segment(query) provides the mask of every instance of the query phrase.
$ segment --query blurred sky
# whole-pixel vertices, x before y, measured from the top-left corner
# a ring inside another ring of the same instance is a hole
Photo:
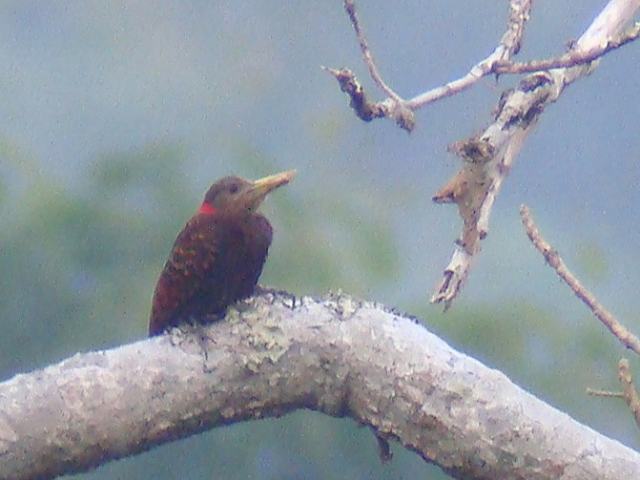
[[[398,235],[403,264],[403,292],[390,288],[383,300],[393,303],[429,290],[437,280],[459,229],[455,207],[431,205],[431,194],[457,169],[457,160],[445,151],[448,144],[483,127],[500,93],[514,79],[486,80],[469,92],[441,102],[418,113],[418,127],[410,137],[386,120],[365,124],[355,118],[333,80],[319,69],[320,65],[349,66],[357,72],[374,97],[378,94],[369,81],[348,21],[339,2],[62,2],[4,1],[0,7],[0,96],[4,113],[0,118],[0,132],[23,156],[36,158],[46,174],[74,183],[85,166],[105,152],[138,149],[151,142],[179,143],[187,148],[194,193],[201,194],[212,180],[227,173],[259,175],[234,163],[239,145],[248,145],[274,162],[269,168],[296,168],[301,172],[294,188],[322,195],[323,189],[334,188],[366,197],[372,192],[384,198],[385,213]],[[586,244],[602,252],[612,269],[597,287],[602,300],[628,315],[636,309],[635,286],[639,284],[638,233],[639,170],[638,91],[635,81],[640,53],[635,43],[608,56],[594,75],[569,88],[558,104],[549,108],[521,155],[494,209],[490,234],[462,301],[519,294],[572,305],[525,241],[517,219],[518,203],[528,202],[545,233],[570,261]],[[398,91],[406,97],[460,75],[495,46],[503,28],[507,2],[484,1],[418,2],[368,1],[360,6],[362,20],[384,77]],[[561,52],[567,41],[578,36],[604,2],[594,0],[578,2],[537,1],[520,56],[524,59]],[[523,281],[525,274],[547,282]]]
[[[409,136],[387,120],[365,124],[355,117],[334,79],[320,69],[321,65],[353,68],[375,99],[379,96],[368,76],[341,2],[197,1],[128,2],[19,0],[0,2],[0,137],[18,157],[34,163],[41,173],[74,188],[86,181],[87,167],[105,153],[135,151],[153,143],[180,144],[188,157],[183,175],[194,188],[185,194],[197,201],[213,179],[231,173],[253,177],[295,167],[300,175],[290,187],[302,210],[332,223],[321,203],[335,195],[386,223],[393,233],[400,268],[385,282],[361,289],[370,298],[425,314],[439,310],[426,302],[449,258],[461,225],[454,207],[432,205],[430,196],[457,170],[458,160],[445,151],[448,144],[469,136],[486,125],[502,90],[516,82],[516,78],[486,79],[471,90],[419,111],[416,130]],[[640,238],[640,155],[638,70],[640,51],[637,42],[607,56],[593,75],[570,86],[558,103],[548,108],[525,146],[496,203],[482,253],[456,307],[526,300],[566,320],[568,329],[593,321],[528,243],[517,216],[520,203],[528,203],[543,232],[597,296],[634,329],[639,332]],[[507,1],[369,1],[358,2],[361,19],[383,77],[406,98],[466,73],[473,64],[491,52],[504,30]],[[605,1],[564,2],[537,0],[519,58],[523,60],[558,54],[587,27]],[[328,236],[336,253],[346,248],[347,238]],[[263,166],[241,160],[254,153],[268,160]],[[277,237],[271,255],[287,255],[278,250]],[[602,342],[616,343],[603,333]]]

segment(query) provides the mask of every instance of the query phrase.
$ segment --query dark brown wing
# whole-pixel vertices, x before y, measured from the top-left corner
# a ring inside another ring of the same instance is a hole
[[[211,277],[213,271],[216,267],[216,261],[219,256],[219,245],[216,222],[211,216],[203,215],[195,215],[185,226],[176,239],[172,250],[155,287],[149,324],[149,335],[153,336],[161,333],[170,326],[174,326],[190,314],[197,313],[189,310],[199,303],[193,301],[202,295],[208,284],[207,279]]]
[[[222,314],[227,306],[252,294],[263,267],[272,238],[272,229],[266,218],[258,214],[243,217],[224,215],[206,215],[198,214],[191,219],[177,238],[156,286],[149,325],[149,335],[155,335],[190,318],[198,320]]]

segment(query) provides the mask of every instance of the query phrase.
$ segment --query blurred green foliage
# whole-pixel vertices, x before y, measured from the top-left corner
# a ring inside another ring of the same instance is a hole
[[[152,144],[138,151],[108,153],[97,158],[81,175],[80,187],[63,186],[54,178],[43,176],[37,163],[8,148],[2,149],[8,161],[3,164],[0,211],[5,227],[0,231],[1,311],[3,334],[0,338],[0,376],[5,379],[15,373],[39,367],[77,352],[107,347],[144,337],[151,290],[176,234],[198,203],[201,192],[194,192],[188,175],[188,153],[178,145]],[[395,447],[395,459],[389,466],[380,466],[372,434],[348,420],[331,419],[312,412],[297,412],[282,419],[253,422],[218,429],[101,468],[77,478],[178,478],[306,478],[315,479],[368,478],[446,478],[411,452]],[[618,352],[600,326],[585,314],[583,327],[569,330],[566,323],[526,301],[515,301],[506,305],[477,305],[443,314],[421,301],[411,305],[400,305],[429,320],[427,326],[462,350],[514,377],[517,382],[554,404],[606,432],[619,430],[619,422],[628,416],[622,407],[594,417],[594,411],[603,400],[589,399],[583,394],[585,386],[610,387]],[[347,196],[338,185],[328,184],[303,194],[293,188],[284,189],[270,199],[267,209],[277,233],[262,282],[304,294],[321,294],[332,287],[364,296],[375,286],[392,285],[399,275],[399,256],[387,211],[378,195]],[[277,170],[258,152],[240,147],[235,162],[258,175]],[[596,271],[607,271],[601,255]]]
[[[39,367],[77,352],[105,348],[145,336],[150,296],[155,281],[176,234],[192,212],[202,192],[194,192],[185,173],[187,154],[177,145],[153,144],[134,152],[114,152],[100,156],[81,175],[80,187],[64,186],[53,178],[40,175],[39,163],[14,156],[15,162],[4,162],[3,177],[19,187],[10,201],[0,204],[0,217],[7,221],[0,233],[0,268],[3,272],[0,299],[3,334],[0,338],[0,378]],[[428,468],[415,454],[399,451],[392,466],[380,469],[374,437],[365,429],[345,420],[332,420],[315,413],[296,413],[283,419],[254,422],[220,429],[158,449],[141,456],[114,463],[79,478],[175,478],[188,470],[190,478],[210,478],[210,471],[220,478],[345,478],[345,470],[350,478],[394,478],[402,472],[423,472]],[[301,293],[320,293],[337,286],[363,293],[367,286],[388,282],[399,269],[394,238],[383,218],[366,214],[367,204],[352,205],[336,192],[323,191],[323,199],[317,198],[326,217],[322,222],[300,210],[297,195],[286,189],[274,196],[271,219],[279,232],[262,281]],[[248,154],[239,160],[249,170],[269,171],[268,162]],[[188,467],[175,459],[182,456],[190,458]],[[340,466],[331,473],[325,465],[335,462]],[[348,245],[348,250],[336,251],[337,245]],[[287,438],[274,442],[285,430]]]
[[[588,280],[593,283],[598,282],[602,282],[607,279],[609,272],[608,265],[606,259],[606,253],[602,247],[595,243],[591,242],[587,242],[578,247],[577,252],[577,258],[579,271],[577,272],[585,281]]]
[[[188,176],[188,152],[179,145],[154,143],[137,150],[100,155],[82,174],[75,188],[43,174],[38,162],[5,144],[1,149],[7,161],[3,163],[0,214],[4,227],[0,232],[1,310],[5,330],[0,338],[0,377],[45,365],[79,351],[103,348],[144,337],[151,290],[176,234],[196,206],[202,193],[194,191]],[[253,422],[215,430],[184,441],[160,447],[144,455],[108,465],[78,478],[176,478],[185,467],[175,458],[189,458],[189,478],[207,478],[212,471],[216,478],[412,478],[416,476],[446,478],[412,453],[396,447],[393,463],[380,467],[372,434],[348,420],[333,420],[311,412],[297,412],[282,419]],[[472,305],[444,314],[420,301],[408,308],[428,320],[429,328],[452,342],[454,346],[503,371],[527,389],[605,432],[618,432],[620,420],[628,417],[622,405],[594,418],[594,406],[604,401],[585,397],[584,387],[611,387],[619,351],[601,327],[586,314],[582,324],[562,322],[552,313],[523,299],[507,305]],[[336,287],[364,297],[377,286],[386,286],[400,277],[398,249],[383,195],[346,196],[339,185],[328,184],[304,197],[296,188],[283,189],[265,206],[277,231],[262,282],[302,294],[321,294]],[[238,144],[234,163],[258,176],[277,169],[259,152]],[[582,248],[582,264],[597,277],[607,271],[604,257],[597,249]]]
[[[507,373],[517,383],[602,432],[638,448],[637,430],[623,402],[585,397],[585,386],[616,389],[615,366],[622,349],[543,265],[536,252],[527,257],[522,229],[499,232],[510,220],[505,212],[524,200],[544,211],[564,235],[550,235],[577,273],[617,302],[633,330],[637,228],[637,123],[619,115],[632,115],[633,82],[618,81],[638,63],[631,51],[609,57],[605,67],[554,107],[554,115],[545,119],[496,205],[490,238],[461,298],[446,315],[427,303],[426,292],[448,254],[459,225],[453,209],[427,208],[432,194],[458,164],[444,153],[446,145],[480,129],[502,86],[482,87],[421,112],[421,132],[408,137],[387,122],[359,123],[333,80],[317,68],[321,64],[359,67],[359,78],[371,87],[344,11],[329,2],[167,2],[163,9],[150,2],[63,3],[14,1],[2,3],[3,112],[0,133],[0,378],[43,366],[77,352],[108,347],[144,337],[152,287],[175,237],[214,177],[234,173],[255,178],[284,168],[269,155],[279,155],[285,168],[301,169],[295,183],[271,197],[264,207],[277,232],[261,282],[301,294],[321,294],[336,288],[412,312],[454,346]],[[415,455],[395,446],[393,463],[381,467],[372,435],[352,422],[299,411],[282,419],[251,422],[218,429],[76,477],[86,479],[139,478],[317,479],[444,478]],[[409,94],[443,81],[486,52],[503,30],[507,7],[501,2],[456,2],[372,3],[360,6],[368,36],[393,87]],[[527,28],[528,45],[545,55],[587,25],[600,2],[579,2],[547,2]],[[106,144],[126,148],[159,137],[172,140],[95,156]],[[465,35],[452,35],[448,18],[455,18]],[[484,272],[492,284],[475,287]],[[447,56],[425,54],[424,45]],[[601,159],[617,158],[617,169]],[[562,294],[541,300],[551,289]],[[572,121],[580,111],[593,113]],[[622,269],[608,267],[619,259]]]
[[[18,201],[11,202],[11,215],[4,211],[2,217],[11,217],[10,227],[2,230],[0,267],[6,274],[1,292],[5,334],[1,338],[0,375],[5,377],[11,372],[28,369],[81,350],[114,345],[143,332],[149,296],[149,286],[161,266],[157,261],[168,249],[169,230],[186,201],[174,191],[180,188],[179,156],[173,147],[157,145],[133,154],[108,155],[98,161],[87,175],[83,188],[72,190],[59,184],[54,179],[41,177],[34,165],[12,173],[24,177]],[[170,183],[167,176],[175,177]]]
[[[151,289],[174,237],[198,200],[184,174],[186,153],[180,146],[155,144],[134,152],[115,152],[101,156],[87,170],[82,188],[64,188],[53,179],[40,177],[36,163],[16,162],[3,176],[22,186],[11,202],[5,196],[0,214],[9,226],[0,232],[0,265],[4,276],[0,292],[4,334],[0,338],[0,374],[4,379],[16,372],[35,368],[78,351],[106,347],[144,336]],[[212,470],[221,478],[398,478],[401,474],[410,478],[431,469],[413,454],[396,448],[396,458],[389,467],[378,467],[374,440],[368,431],[348,421],[330,420],[321,415],[299,412],[284,419],[255,422],[215,430],[188,440],[160,448],[142,456],[109,465],[86,477],[110,478],[114,476],[174,478],[185,468],[174,456],[190,457],[190,478],[205,478]],[[504,306],[480,306],[443,315],[416,303],[412,309],[429,319],[430,327],[460,348],[516,378],[526,387],[576,415],[590,417],[594,400],[584,401],[582,390],[594,381],[592,374],[604,365],[614,365],[616,360],[593,321],[587,319],[578,339],[551,315],[523,301]],[[398,275],[398,253],[383,209],[370,205],[371,199],[349,202],[329,185],[311,203],[322,206],[315,218],[300,209],[298,195],[286,189],[273,198],[272,219],[280,232],[265,273],[265,282],[302,293],[319,293],[336,285],[360,295],[373,285],[388,282]],[[245,151],[246,168],[265,171],[266,160]],[[341,466],[331,471],[326,468],[327,462]]]

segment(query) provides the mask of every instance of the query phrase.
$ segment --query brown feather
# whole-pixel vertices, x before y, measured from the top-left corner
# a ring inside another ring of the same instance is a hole
[[[256,213],[245,215],[226,215],[221,212],[211,215],[198,213],[190,219],[177,238],[155,288],[149,325],[149,335],[156,335],[170,327],[193,318],[198,321],[221,315],[229,305],[252,294],[263,267],[272,238],[272,228],[265,217]]]

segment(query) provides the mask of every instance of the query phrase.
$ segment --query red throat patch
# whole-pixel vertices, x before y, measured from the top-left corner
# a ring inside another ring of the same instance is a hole
[[[211,203],[203,202],[200,207],[198,211],[198,213],[206,215],[212,215],[216,213],[216,209],[213,205],[209,204]]]

